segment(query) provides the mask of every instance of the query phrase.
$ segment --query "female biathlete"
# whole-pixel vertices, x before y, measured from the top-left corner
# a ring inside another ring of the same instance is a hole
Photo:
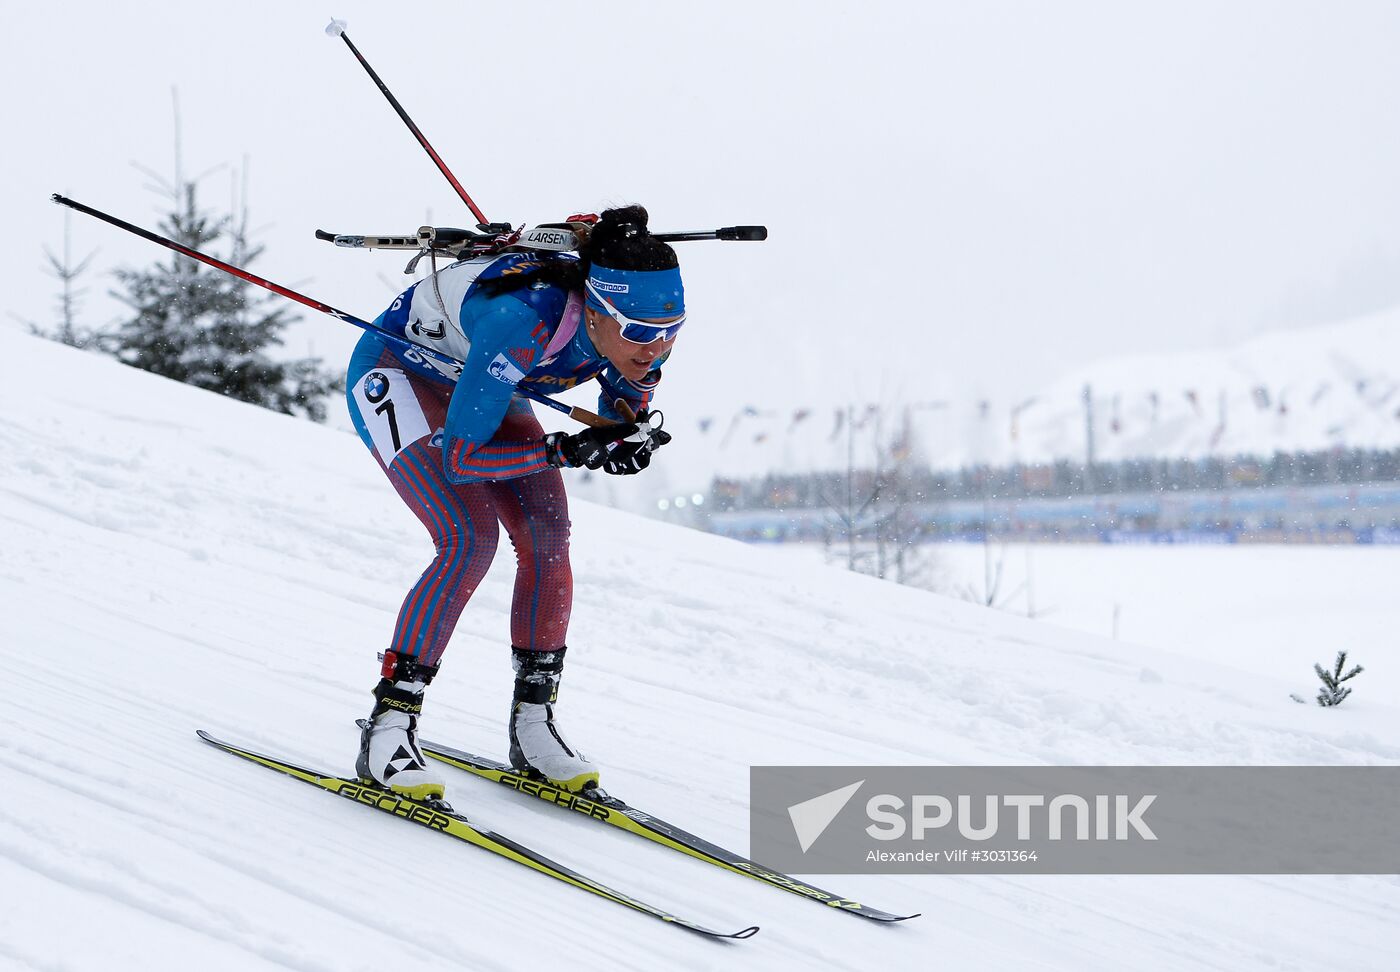
[[[352,356],[347,375],[347,402],[354,425],[398,493],[432,536],[437,555],[405,597],[383,664],[370,719],[362,734],[357,770],[362,779],[417,799],[441,798],[444,781],[430,769],[417,743],[417,724],[426,688],[436,675],[458,618],[492,562],[502,523],[518,555],[511,616],[512,660],[516,676],[508,727],[510,761],[515,768],[576,793],[598,785],[598,770],[560,733],[554,711],[564,660],[572,597],[568,512],[561,468],[584,467],[623,476],[646,469],[653,451],[670,440],[648,408],[685,314],[682,280],[673,248],[648,234],[646,210],[635,206],[603,212],[576,256],[556,253],[524,252],[474,258],[453,264],[414,285],[375,321],[377,327],[465,362],[459,376],[445,373],[426,356],[395,350],[373,332],[366,332]],[[545,433],[519,388],[552,393],[595,378],[600,381],[600,414],[618,424],[571,433]]]

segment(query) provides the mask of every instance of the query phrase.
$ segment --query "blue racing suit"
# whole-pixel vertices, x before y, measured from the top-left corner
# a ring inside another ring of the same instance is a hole
[[[599,377],[599,414],[622,421],[612,401],[619,396],[636,412],[649,405],[660,376],[661,358],[641,383],[625,380],[594,346],[580,322],[582,299],[554,285],[537,284],[492,297],[477,286],[479,281],[533,271],[546,259],[574,259],[567,256],[514,253],[459,261],[407,289],[374,323],[379,328],[464,362],[460,374],[410,350],[397,350],[371,331],[364,334],[350,363],[347,387],[358,432],[371,450],[376,446],[362,416],[377,392],[354,407],[366,375],[374,374],[386,352],[414,378],[453,386],[442,429],[431,430],[434,446],[440,443],[444,473],[451,483],[512,479],[548,469],[543,442],[495,436],[509,412],[530,409],[515,393],[518,387],[550,394]],[[394,457],[380,455],[387,467]]]

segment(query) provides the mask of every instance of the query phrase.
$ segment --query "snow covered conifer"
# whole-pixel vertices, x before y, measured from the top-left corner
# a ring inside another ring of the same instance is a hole
[[[325,419],[324,396],[337,389],[340,381],[320,367],[319,358],[275,359],[265,349],[283,343],[282,332],[296,318],[279,297],[257,291],[250,283],[176,253],[170,260],[142,269],[123,268],[115,272],[122,289],[114,294],[134,312],[113,334],[115,353],[123,362],[179,381],[289,414],[301,412],[318,421]],[[160,225],[162,233],[184,246],[223,257],[211,248],[222,240],[229,241],[228,261],[245,268],[262,250],[248,243],[245,218],[236,226],[229,217],[218,218],[198,206],[195,181],[179,182],[173,210]]]
[[[1323,688],[1319,690],[1317,701],[1320,706],[1328,707],[1339,705],[1351,694],[1352,688],[1340,685],[1365,670],[1359,664],[1343,675],[1347,653],[1339,650],[1334,670],[1329,672],[1319,664],[1314,665],[1315,671],[1323,684]]]
[[[64,211],[64,237],[63,254],[61,259],[48,249],[44,250],[48,265],[46,272],[58,280],[60,285],[56,309],[56,325],[49,329],[28,321],[32,333],[73,347],[101,349],[101,332],[80,325],[77,321],[78,311],[85,288],[75,286],[76,282],[88,268],[96,254],[96,250],[75,264],[71,255],[71,243],[70,212]]]

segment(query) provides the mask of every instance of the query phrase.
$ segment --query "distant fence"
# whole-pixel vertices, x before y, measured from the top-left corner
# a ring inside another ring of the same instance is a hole
[[[1257,543],[1400,544],[1400,482],[1267,488],[1157,492],[1053,498],[1030,497],[875,505],[865,515],[866,523],[879,523],[886,536],[898,536],[909,542],[1002,540],[1024,542],[1154,543]],[[695,511],[695,524],[716,533],[748,541],[826,541],[846,536],[839,513],[829,508],[718,510]]]
[[[931,469],[907,457],[882,469],[771,474],[746,479],[714,478],[705,504],[717,511],[826,507],[829,497],[845,497],[849,491],[862,499],[878,489],[883,499],[922,502],[1049,499],[1122,497],[1161,493],[1190,493],[1202,496],[1223,492],[1236,493],[1329,486],[1400,484],[1400,450],[1339,449],[1277,454],[1267,457],[1245,455],[1204,457],[1193,459],[1139,459],[1087,464],[1062,459],[1052,463],[968,467],[952,471]]]

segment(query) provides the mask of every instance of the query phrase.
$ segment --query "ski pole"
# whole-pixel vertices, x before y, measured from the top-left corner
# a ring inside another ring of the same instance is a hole
[[[465,203],[478,221],[478,226],[483,232],[500,229],[490,223],[440,157],[383,81],[356,47],[346,33],[346,22],[333,19],[326,29],[327,36],[340,37],[389,102],[399,116]]]
[[[430,359],[445,367],[454,378],[460,375],[464,363],[450,356],[426,347],[415,344],[372,323],[235,266],[54,192],[51,196],[52,201],[108,223],[126,231],[335,318],[377,334],[412,360]],[[567,415],[580,423],[593,427],[607,427],[618,423],[584,409],[558,402],[535,390],[517,386],[516,393]]]
[[[391,91],[348,36],[346,21],[332,19],[325,29],[328,36],[340,37],[472,213],[478,221],[477,228],[483,232],[492,234],[509,233],[513,227],[508,223],[490,223],[437,153]],[[712,231],[691,231],[654,234],[655,238],[664,242],[696,241],[700,240],[763,241],[767,239],[767,227],[759,225],[720,227]],[[404,248],[411,241],[392,238],[393,242],[372,243],[369,239],[346,237],[347,242],[341,243],[340,238],[318,232],[318,237],[336,241],[339,245],[396,248]],[[568,245],[543,247],[549,249],[575,249],[577,242]]]

